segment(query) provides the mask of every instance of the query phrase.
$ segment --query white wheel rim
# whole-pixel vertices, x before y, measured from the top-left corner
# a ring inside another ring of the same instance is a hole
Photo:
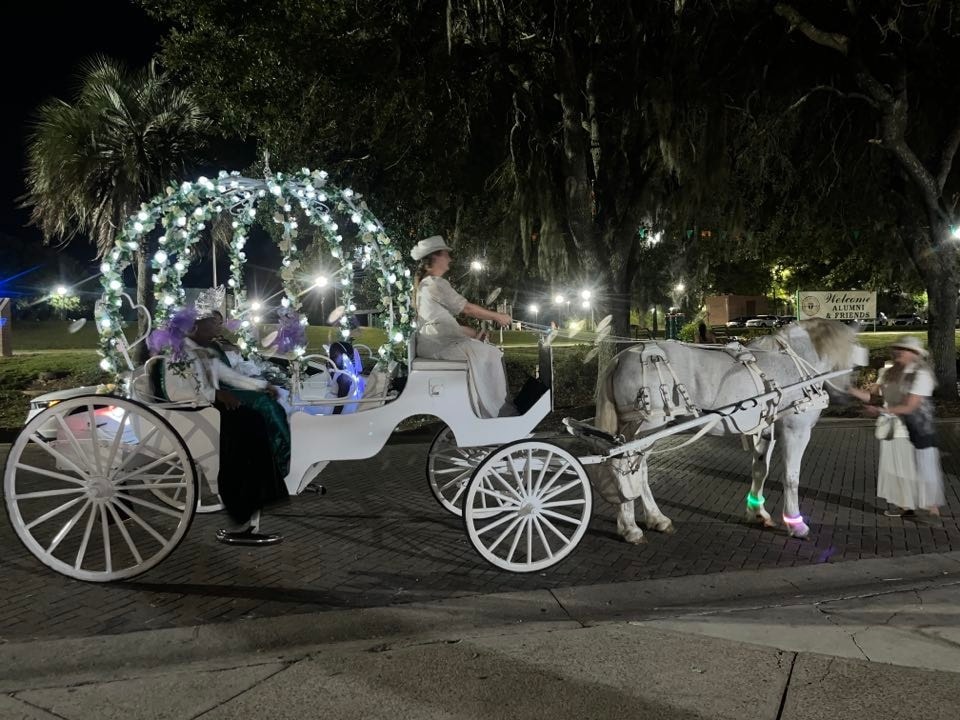
[[[22,431],[10,451],[4,476],[4,493],[9,517],[17,535],[34,556],[55,571],[79,580],[102,582],[132,577],[153,567],[173,551],[185,534],[192,520],[197,491],[195,471],[187,449],[175,431],[161,417],[134,402],[114,397],[88,396],[66,400],[36,416]],[[52,421],[57,429],[56,440],[44,441],[36,431]],[[157,501],[157,493],[183,498],[180,509]]]
[[[592,495],[588,479],[580,462],[566,450],[552,444],[535,441],[522,441],[504,447],[490,455],[476,470],[464,498],[464,519],[468,536],[475,549],[489,562],[500,568],[514,572],[534,572],[553,566],[565,558],[579,543],[588,526],[592,510]]]
[[[463,502],[469,482],[477,465],[493,450],[495,446],[460,448],[456,445],[452,430],[448,427],[443,428],[433,441],[428,455],[427,476],[431,491],[439,503],[449,512],[459,517],[462,513]]]

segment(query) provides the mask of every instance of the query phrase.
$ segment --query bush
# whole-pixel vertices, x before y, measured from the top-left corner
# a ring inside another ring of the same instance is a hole
[[[683,342],[692,343],[696,342],[698,328],[702,320],[696,319],[682,326],[678,333],[678,337],[677,339]]]

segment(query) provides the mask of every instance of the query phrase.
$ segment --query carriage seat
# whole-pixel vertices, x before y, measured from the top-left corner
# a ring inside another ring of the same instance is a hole
[[[419,371],[449,371],[466,370],[468,363],[463,361],[438,360],[426,358],[414,358],[412,366],[412,370]]]

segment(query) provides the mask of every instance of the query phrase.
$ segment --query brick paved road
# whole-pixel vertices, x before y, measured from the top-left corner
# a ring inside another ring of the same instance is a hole
[[[690,448],[657,458],[650,466],[660,507],[677,523],[676,535],[650,534],[646,546],[630,546],[616,539],[612,510],[598,499],[591,528],[574,554],[548,573],[523,576],[501,572],[485,564],[468,544],[460,520],[446,514],[430,496],[424,476],[426,444],[393,444],[373,460],[333,463],[321,476],[329,491],[325,497],[301,496],[270,515],[268,528],[284,533],[287,542],[269,549],[229,548],[213,540],[220,516],[198,516],[185,542],[159,567],[131,582],[105,586],[70,581],[47,570],[25,552],[6,521],[0,521],[0,641],[113,633],[284,614],[389,604],[481,593],[534,589],[759,568],[960,550],[960,481],[960,423],[943,426],[944,460],[950,508],[941,524],[933,525],[881,516],[875,496],[876,443],[870,426],[824,423],[815,431],[805,459],[801,483],[801,509],[813,528],[808,542],[788,539],[782,530],[762,530],[739,522],[749,478],[749,458],[736,440],[706,438]],[[780,490],[777,482],[767,487],[768,509],[779,512]]]

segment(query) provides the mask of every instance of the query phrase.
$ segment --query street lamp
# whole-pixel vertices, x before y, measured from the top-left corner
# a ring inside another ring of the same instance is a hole
[[[325,287],[328,283],[328,277],[321,275],[315,278],[315,285],[320,288]]]
[[[478,260],[473,260],[470,265],[470,269],[475,272],[481,272],[483,269],[483,264]]]
[[[60,285],[55,289],[56,295],[57,295],[61,297],[67,296],[66,295],[68,291],[66,287],[62,285]]]
[[[685,290],[685,286],[683,282],[679,282],[675,287],[675,291],[678,293],[683,293]]]
[[[531,304],[528,309],[530,313],[534,315],[534,323],[537,323],[539,308],[537,304]]]

